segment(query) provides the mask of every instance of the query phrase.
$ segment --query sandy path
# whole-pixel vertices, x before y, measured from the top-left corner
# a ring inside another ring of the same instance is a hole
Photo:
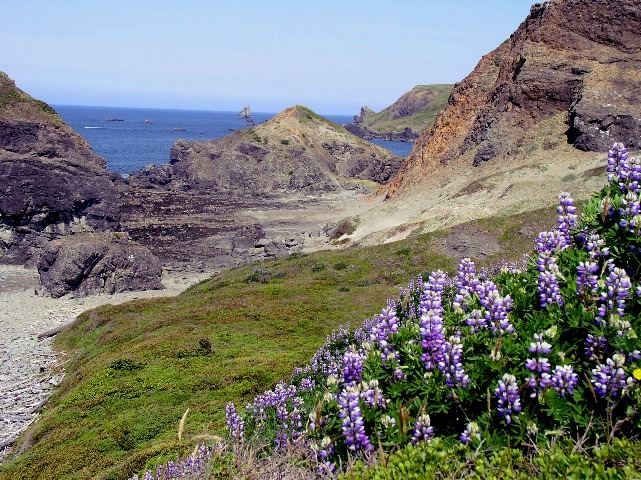
[[[53,338],[37,339],[38,335],[72,321],[83,311],[105,304],[119,304],[134,299],[176,295],[192,284],[209,277],[210,273],[197,273],[164,275],[163,280],[166,289],[161,291],[131,292],[113,295],[101,295],[83,298],[66,297],[55,299],[35,295],[34,291],[38,283],[37,271],[15,266],[0,265],[0,464],[19,434],[38,418],[38,411],[64,375],[59,366],[64,363],[64,358],[57,358],[52,351]]]

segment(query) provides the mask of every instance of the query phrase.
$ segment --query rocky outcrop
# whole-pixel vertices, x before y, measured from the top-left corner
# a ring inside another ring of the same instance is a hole
[[[364,141],[350,134],[343,128],[321,117],[305,107],[297,106],[285,110],[269,121],[248,130],[236,132],[224,138],[205,142],[179,141],[174,144],[170,152],[171,164],[160,167],[151,167],[129,177],[129,183],[133,186],[162,186],[172,189],[190,189],[253,195],[266,195],[275,192],[330,192],[342,190],[365,189],[361,180],[383,184],[389,181],[396,172],[402,160],[387,150]]]
[[[145,247],[131,241],[125,234],[93,234],[89,233],[70,236],[49,243],[39,261],[38,266],[42,287],[52,296],[56,298],[72,292],[79,297],[103,293],[113,294],[129,291],[162,289],[162,266],[159,260]]]
[[[34,264],[46,241],[76,232],[115,230],[119,225],[118,197],[114,185],[118,178],[106,172],[104,159],[94,153],[87,142],[63,122],[53,109],[18,89],[12,80],[0,71],[0,179],[0,263]]]
[[[382,139],[386,140],[411,142],[417,139],[420,133],[433,124],[436,115],[443,107],[452,89],[452,85],[419,85],[404,94],[395,102],[380,112],[376,113],[367,107],[362,107],[360,114],[354,116],[354,123],[345,125],[346,130],[364,139]]]
[[[473,164],[480,165],[499,156],[509,156],[529,142],[535,145],[537,140],[532,133],[545,121],[557,115],[564,115],[566,119],[564,130],[557,133],[580,150],[606,151],[615,139],[637,148],[641,124],[641,105],[637,88],[641,81],[641,8],[637,0],[553,0],[532,6],[530,14],[511,37],[495,50],[482,58],[472,73],[454,88],[445,106],[430,129],[422,134],[396,178],[384,191],[390,196],[417,182],[437,169],[470,151]]]

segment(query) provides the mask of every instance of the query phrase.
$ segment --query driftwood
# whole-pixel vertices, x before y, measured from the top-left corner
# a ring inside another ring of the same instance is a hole
[[[65,325],[61,325],[61,326],[56,327],[40,334],[37,337],[38,340],[41,340],[52,337],[56,335],[62,331],[65,327]]]

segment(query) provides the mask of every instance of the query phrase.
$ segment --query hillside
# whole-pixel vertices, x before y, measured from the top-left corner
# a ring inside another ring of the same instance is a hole
[[[117,306],[105,306],[83,314],[76,323],[56,340],[58,351],[67,355],[65,380],[42,412],[42,417],[19,441],[14,451],[22,454],[0,468],[0,479],[125,478],[142,468],[163,462],[192,449],[199,435],[223,434],[225,404],[229,401],[243,403],[290,375],[293,367],[305,364],[331,331],[341,325],[358,322],[380,310],[408,277],[438,268],[454,272],[461,253],[466,252],[482,266],[508,258],[516,259],[531,249],[533,232],[553,225],[553,208],[481,224],[477,222],[380,246],[301,254],[222,272],[176,297],[136,301]],[[181,446],[176,437],[177,426],[185,409],[190,408],[184,432],[185,444]]]
[[[563,142],[583,151],[606,152],[614,140],[621,141],[632,148],[637,146],[641,124],[641,109],[637,89],[641,76],[641,34],[638,30],[640,7],[636,0],[557,0],[534,5],[529,15],[507,41],[483,57],[472,73],[456,86],[431,129],[423,133],[399,174],[385,192],[392,197],[410,188],[461,157],[465,157],[467,164],[483,168],[483,164],[505,159],[514,166],[527,151],[544,148],[552,157]]]
[[[177,141],[170,151],[170,165],[148,169],[131,177],[130,183],[135,184],[147,182],[176,189],[199,189],[261,195],[277,192],[333,192],[343,190],[367,190],[389,181],[398,169],[401,159],[390,152],[354,136],[341,127],[325,119],[303,106],[295,106],[285,110],[272,119],[249,130],[235,132],[224,138],[205,142]]]
[[[453,85],[443,84],[445,85],[418,85],[404,94],[392,104],[379,112],[375,112],[367,107],[362,107],[360,115],[355,116],[355,123],[346,125],[347,130],[365,139],[376,138],[381,138],[400,141],[414,141],[420,133],[431,126],[434,122],[436,116],[445,104],[452,89]]]
[[[641,79],[641,37],[637,28],[641,8],[637,1],[558,0],[534,5],[529,15],[508,40],[483,57],[473,71],[455,87],[432,127],[423,132],[393,181],[379,190],[370,215],[363,215],[362,228],[354,233],[352,241],[369,244],[403,237],[417,229],[430,230],[468,220],[525,211],[553,204],[559,191],[570,190],[578,200],[586,198],[599,186],[603,157],[596,152],[605,152],[616,139],[636,150],[640,131],[641,106],[636,87]]]

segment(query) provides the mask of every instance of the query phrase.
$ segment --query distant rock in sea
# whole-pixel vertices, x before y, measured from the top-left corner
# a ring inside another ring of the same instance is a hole
[[[238,117],[238,118],[249,119],[253,118],[252,117],[252,113],[251,110],[249,106],[246,106],[239,112]]]

